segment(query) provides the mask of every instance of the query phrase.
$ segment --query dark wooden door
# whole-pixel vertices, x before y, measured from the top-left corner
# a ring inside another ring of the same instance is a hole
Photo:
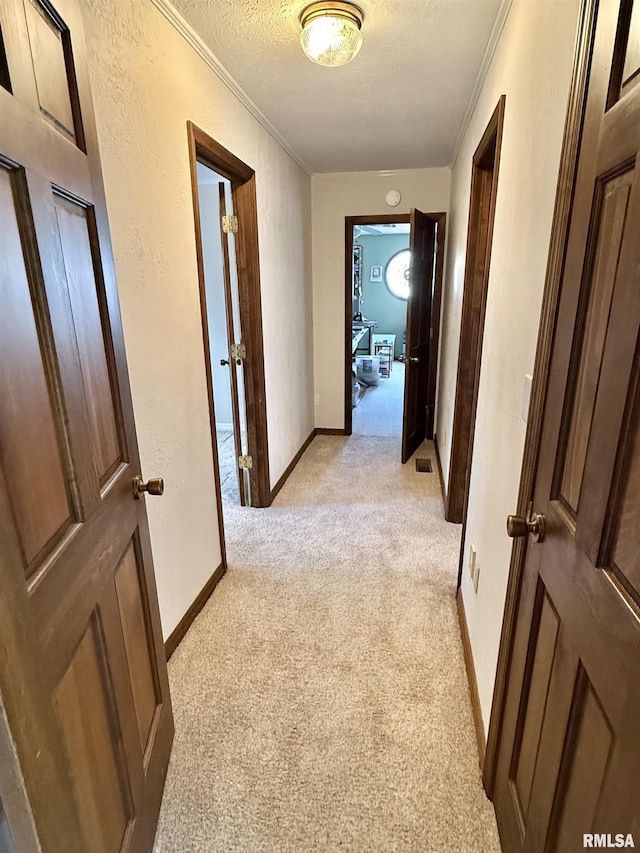
[[[151,850],[173,733],[173,726],[144,499],[135,500],[131,482],[140,470],[79,11],[76,0],[0,0],[3,65],[0,85],[0,515],[0,691],[43,851],[103,853]]]
[[[635,846],[640,843],[640,556],[640,171],[640,1],[603,0],[590,4],[595,20],[583,129],[547,389],[533,503],[534,510],[546,516],[547,532],[543,542],[528,542],[497,766],[495,804],[504,851],[583,851],[586,834],[634,836]]]
[[[406,364],[402,445],[402,463],[406,462],[425,439],[427,430],[429,373],[429,358],[433,283],[435,259],[436,220],[416,209],[412,209],[410,215],[410,249],[411,255],[410,278],[410,293],[407,309],[406,344]]]

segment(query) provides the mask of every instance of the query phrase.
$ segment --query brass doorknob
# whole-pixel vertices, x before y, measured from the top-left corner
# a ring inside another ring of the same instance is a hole
[[[419,358],[417,357],[409,357],[408,360],[412,363],[419,363]]]
[[[139,500],[144,492],[146,492],[151,495],[162,496],[164,491],[164,483],[163,478],[151,478],[145,483],[140,475],[136,475],[133,480],[133,489],[134,497]]]
[[[529,534],[533,536],[535,541],[540,542],[544,539],[545,531],[545,518],[542,514],[532,513],[530,517],[526,518],[522,516],[512,515],[507,516],[507,532],[509,537],[514,538],[524,537]]]

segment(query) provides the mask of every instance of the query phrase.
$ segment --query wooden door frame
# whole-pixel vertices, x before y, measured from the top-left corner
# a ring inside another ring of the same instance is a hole
[[[461,323],[453,422],[451,440],[449,474],[445,502],[445,520],[463,524],[466,518],[474,438],[491,255],[506,97],[502,94],[473,156]],[[486,215],[486,244],[481,244],[479,222]],[[483,196],[489,192],[489,208],[483,208]],[[474,348],[473,340],[477,329],[478,339]],[[491,180],[487,179],[492,167]]]
[[[532,383],[531,395],[516,513],[525,515],[533,493],[540,448],[547,384],[550,368],[555,321],[560,295],[560,287],[564,263],[586,101],[589,73],[596,19],[597,0],[582,0],[578,23],[572,78],[567,109],[551,233]],[[510,565],[483,773],[483,783],[488,796],[493,796],[509,677],[526,553],[526,538],[513,540]]]
[[[345,216],[345,344],[344,401],[345,405],[344,430],[338,432],[347,435],[352,435],[353,415],[351,379],[352,373],[352,305],[353,225],[398,224],[408,224],[410,220],[410,213],[404,214],[393,214]],[[427,438],[433,439],[435,416],[440,319],[443,284],[447,212],[423,212],[437,222],[434,290],[432,295],[431,340],[429,351],[429,372],[427,401],[430,408],[430,414],[427,421]]]
[[[187,130],[196,238],[196,247],[202,328],[212,447],[215,468],[218,515],[223,561],[226,566],[226,559],[214,405],[212,374],[198,195],[197,160],[202,162],[231,182],[234,212],[238,219],[238,232],[236,236],[236,250],[240,321],[247,354],[244,364],[244,379],[248,450],[253,459],[253,466],[249,472],[251,488],[251,507],[267,507],[271,502],[262,320],[255,171],[225,148],[192,122],[187,121]]]

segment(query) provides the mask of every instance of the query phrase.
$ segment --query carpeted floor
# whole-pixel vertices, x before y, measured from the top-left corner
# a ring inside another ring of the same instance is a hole
[[[229,571],[171,659],[169,669],[176,724],[176,734],[155,848],[158,853],[361,851],[410,851],[452,853],[500,851],[493,811],[482,790],[454,596],[460,528],[444,522],[437,474],[417,474],[413,464],[398,464],[397,437],[339,437],[317,436],[269,510],[229,508],[225,513]],[[431,443],[417,451],[434,459]]]
[[[402,420],[404,397],[405,364],[395,360],[388,379],[381,379],[378,385],[367,388],[358,405],[353,410],[353,424],[352,429],[353,435],[383,436],[400,438],[402,429]]]

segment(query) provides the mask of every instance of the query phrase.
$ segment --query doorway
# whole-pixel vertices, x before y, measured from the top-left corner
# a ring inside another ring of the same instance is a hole
[[[259,507],[269,506],[271,501],[270,485],[259,264],[255,171],[189,121],[187,125],[193,195],[204,353],[221,539],[224,553],[221,476],[226,484],[227,501]]]
[[[426,215],[414,209],[410,214],[345,217],[345,434],[397,437],[402,444],[403,463],[424,438],[433,439],[433,432],[446,216],[443,212]]]
[[[250,485],[247,467],[241,467],[248,454],[246,406],[241,352],[235,348],[242,337],[239,313],[238,284],[234,233],[225,230],[224,224],[234,215],[230,181],[199,160],[197,166],[198,196],[206,306],[215,429],[214,437],[216,442],[223,511],[231,506],[245,506],[250,496]]]
[[[503,124],[506,98],[502,95],[473,156],[470,206],[459,351],[454,414],[451,443],[450,471],[445,504],[445,517],[447,521],[462,523],[466,516],[477,406],[489,272]]]
[[[353,284],[352,343],[353,362],[352,383],[352,435],[401,437],[404,391],[406,321],[407,313],[410,226],[407,217],[405,222],[358,224],[353,226],[353,252],[352,275]]]

